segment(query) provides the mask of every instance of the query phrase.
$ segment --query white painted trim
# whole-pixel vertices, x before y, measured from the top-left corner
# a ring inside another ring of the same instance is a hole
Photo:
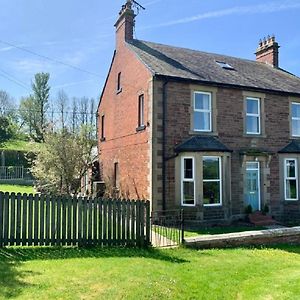
[[[258,175],[258,201],[259,211],[261,211],[261,189],[260,172],[260,162],[254,161],[250,161],[246,162],[246,179],[247,177],[247,171],[257,171]],[[247,168],[247,164],[256,164],[257,166],[257,168]]]
[[[298,189],[298,160],[295,158],[285,158],[284,161],[284,193],[285,201],[297,201],[299,200]],[[287,186],[287,180],[296,180],[296,199],[292,198],[287,198],[286,190]],[[287,169],[286,162],[288,161],[291,160],[295,161],[295,177],[287,177]]]
[[[195,174],[195,161],[194,157],[186,156],[185,156],[181,158],[181,206],[190,207],[195,207],[196,205],[196,193]],[[183,203],[184,198],[183,191],[183,183],[186,182],[193,182],[194,186],[194,204],[187,204]],[[193,177],[192,179],[188,178],[189,179],[184,178],[184,171],[185,171],[184,167],[184,163],[185,159],[192,159]]]
[[[195,116],[193,116],[193,131],[200,132],[212,132],[212,93],[208,92],[196,91],[194,91],[193,112],[193,113],[197,112],[208,113],[209,115],[209,128],[208,130],[200,129],[196,129],[195,126]],[[195,105],[196,99],[196,94],[208,95],[209,97],[209,109],[198,109],[194,108],[197,106]]]
[[[202,158],[203,162],[205,158],[218,158],[219,166],[219,179],[203,179],[203,169],[202,172],[202,184],[205,182],[219,182],[220,190],[219,192],[220,196],[220,203],[212,204],[203,204],[204,207],[220,207],[222,206],[223,196],[223,190],[222,183],[223,185],[222,172],[222,158],[219,156],[203,156]],[[203,198],[202,201],[204,198],[202,195]]]
[[[250,97],[246,97],[246,134],[255,135],[260,135],[261,133],[261,99],[259,98]],[[247,126],[247,119],[248,115],[250,117],[254,117],[258,118],[258,132],[252,132],[248,131]],[[258,112],[257,114],[253,113],[248,113],[247,110],[247,100],[253,100],[258,102]]]

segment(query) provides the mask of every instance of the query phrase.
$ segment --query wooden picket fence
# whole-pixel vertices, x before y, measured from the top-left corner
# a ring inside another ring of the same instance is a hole
[[[0,247],[7,246],[50,246],[48,245],[59,246],[75,245],[82,246],[94,245],[107,246],[127,246],[142,247],[150,245],[150,206],[148,201],[133,201],[97,198],[95,199],[79,197],[66,197],[42,195],[3,193],[0,192]]]

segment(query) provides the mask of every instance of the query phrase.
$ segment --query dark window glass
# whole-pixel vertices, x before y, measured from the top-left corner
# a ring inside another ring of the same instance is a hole
[[[187,179],[193,179],[193,160],[191,159],[185,159],[184,162],[184,178]]]
[[[194,205],[194,183],[193,181],[191,182],[183,182],[183,204],[188,205]]]
[[[119,184],[119,165],[117,161],[115,164],[114,162],[114,187],[117,188],[118,188]]]
[[[140,95],[139,97],[138,104],[138,127],[140,127],[144,125],[144,95]]]
[[[220,182],[203,182],[203,203],[206,204],[219,204],[220,202]]]
[[[118,73],[117,82],[117,91],[120,91],[121,89],[121,73],[122,72]]]
[[[101,138],[104,139],[105,137],[105,117],[106,116],[102,115],[101,120]]]

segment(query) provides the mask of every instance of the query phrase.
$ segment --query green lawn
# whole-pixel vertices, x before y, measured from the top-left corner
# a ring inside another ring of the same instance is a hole
[[[0,299],[172,299],[256,299],[299,299],[300,291],[300,246],[278,246],[277,248],[249,249],[206,250],[200,251],[181,248],[177,249],[155,250],[116,249],[36,248],[14,248],[0,250]]]
[[[0,191],[5,192],[9,192],[9,193],[13,192],[18,193],[27,193],[27,194],[31,193],[35,193],[34,188],[31,186],[12,185],[5,184],[0,184]]]

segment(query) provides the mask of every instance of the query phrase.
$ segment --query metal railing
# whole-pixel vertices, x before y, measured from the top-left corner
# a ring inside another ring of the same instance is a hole
[[[24,166],[0,166],[0,180],[15,180],[32,179],[32,176],[29,169],[28,168],[24,168]]]
[[[166,211],[152,212],[151,219],[151,242],[154,247],[166,247],[177,246],[183,243],[184,237],[184,219],[183,210],[174,210],[170,211]]]

